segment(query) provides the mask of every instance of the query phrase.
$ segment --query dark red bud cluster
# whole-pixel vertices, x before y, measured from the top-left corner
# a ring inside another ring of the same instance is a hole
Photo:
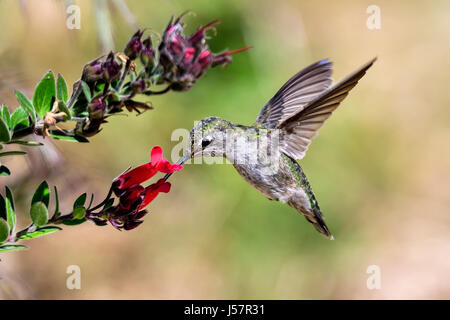
[[[109,83],[110,82],[119,78],[121,73],[122,64],[115,56],[113,52],[110,52],[105,60],[103,55],[84,66],[82,77],[82,80],[89,84],[99,80],[103,80]]]
[[[178,91],[184,91],[189,89],[195,84],[196,80],[202,76],[208,68],[231,62],[231,54],[247,50],[249,47],[216,55],[211,52],[206,42],[206,31],[217,25],[219,21],[214,21],[200,28],[191,35],[187,37],[183,34],[184,26],[181,22],[182,15],[174,21],[172,19],[164,31],[159,48],[160,56],[160,63],[164,70],[164,77],[167,82],[171,84],[172,89]]]

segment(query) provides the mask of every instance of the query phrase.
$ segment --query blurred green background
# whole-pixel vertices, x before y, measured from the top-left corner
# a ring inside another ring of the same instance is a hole
[[[334,61],[334,79],[338,80],[377,55],[378,61],[321,130],[301,163],[311,183],[335,240],[329,241],[319,235],[305,219],[287,205],[269,201],[246,183],[230,165],[191,165],[171,178],[173,184],[171,193],[159,197],[151,205],[144,224],[132,232],[119,232],[111,227],[100,228],[87,224],[30,242],[28,251],[2,255],[0,263],[0,298],[85,299],[369,299],[450,298],[449,146],[450,20],[449,1],[375,1],[180,1],[146,1],[130,0],[126,3],[138,24],[161,32],[172,15],[190,9],[197,14],[185,17],[189,31],[214,19],[222,21],[209,45],[216,52],[252,44],[253,50],[235,56],[230,66],[210,70],[190,92],[168,94],[150,99],[156,108],[140,116],[116,117],[88,145],[56,142],[41,154],[36,150],[29,161],[14,159],[10,164],[14,178],[4,180],[13,188],[19,200],[19,224],[28,224],[27,209],[32,190],[44,178],[57,185],[67,200],[63,207],[68,210],[78,194],[87,191],[102,197],[113,179],[125,169],[148,161],[151,146],[162,145],[167,157],[178,141],[171,141],[171,132],[177,128],[190,129],[195,121],[208,116],[219,116],[241,124],[252,124],[260,109],[289,77],[312,62],[328,57]],[[46,0],[23,1],[5,0],[0,2],[0,101],[14,109],[13,88],[20,88],[29,93],[45,71],[61,72],[70,84],[78,80],[83,64],[101,54],[94,1],[75,1],[81,8],[81,30],[68,30],[65,23],[66,16],[63,2]],[[113,43],[120,51],[134,30],[118,9],[101,12],[110,16]],[[82,274],[82,290],[67,290],[66,267],[79,264]],[[368,30],[366,8],[373,3],[381,8],[381,30]],[[377,264],[381,270],[381,290],[368,290],[366,268]]]

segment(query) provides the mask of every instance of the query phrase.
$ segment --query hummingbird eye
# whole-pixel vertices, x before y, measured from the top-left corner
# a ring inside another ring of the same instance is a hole
[[[205,149],[212,141],[212,139],[210,138],[206,138],[202,140],[202,149]]]

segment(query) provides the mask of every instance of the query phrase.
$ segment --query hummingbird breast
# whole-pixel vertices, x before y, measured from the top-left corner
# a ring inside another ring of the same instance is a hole
[[[306,211],[310,211],[311,207],[308,195],[303,188],[301,184],[293,173],[290,166],[291,164],[286,161],[284,157],[280,157],[277,165],[270,168],[268,166],[260,164],[238,163],[233,164],[237,171],[245,180],[269,199],[279,201],[285,203],[290,203],[295,202],[299,208],[296,208]]]

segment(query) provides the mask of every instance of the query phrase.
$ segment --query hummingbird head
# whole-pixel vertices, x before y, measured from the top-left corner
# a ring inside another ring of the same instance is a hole
[[[233,123],[218,117],[207,117],[197,122],[191,130],[187,146],[183,153],[183,155],[177,163],[182,164],[186,161],[198,157],[226,157],[226,143],[227,131],[233,128]],[[171,172],[164,177],[165,181],[171,176]]]
[[[190,133],[189,143],[184,153],[183,157],[187,157],[185,160],[204,156],[209,157],[225,157],[225,146],[227,130],[232,128],[232,124],[230,122],[218,117],[207,117],[196,123]]]
[[[218,117],[208,117],[197,122],[191,130],[187,148],[184,150],[182,158],[177,162],[181,164],[190,159],[203,156],[210,157],[221,157],[225,156],[225,146],[227,130],[232,128],[232,124],[230,122]]]

